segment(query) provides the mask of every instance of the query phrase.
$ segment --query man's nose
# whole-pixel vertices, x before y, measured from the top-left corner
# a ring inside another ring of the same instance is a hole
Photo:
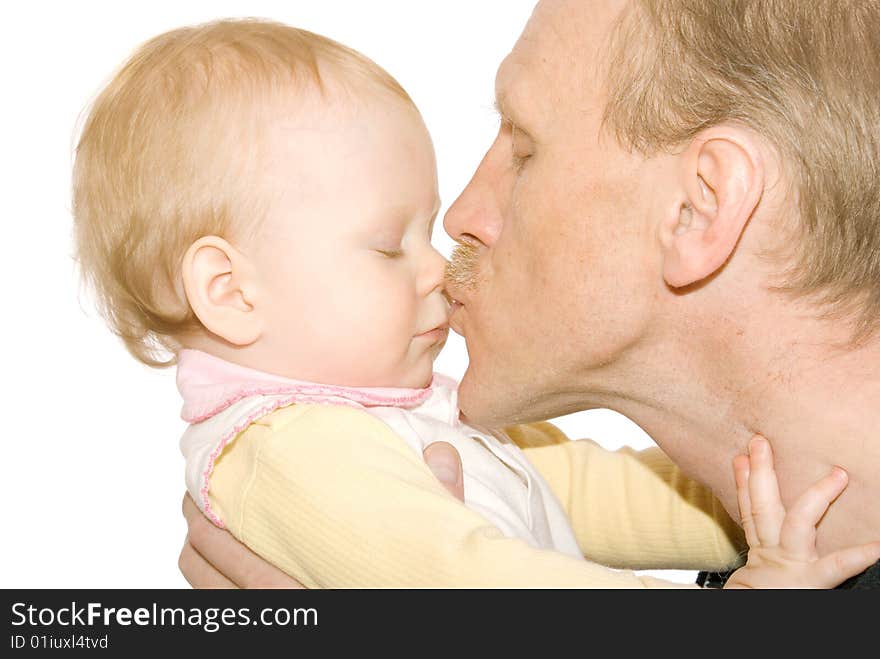
[[[451,238],[459,242],[464,238],[471,237],[487,246],[491,246],[496,242],[501,229],[501,210],[498,204],[498,196],[497,183],[492,162],[493,150],[490,149],[465,189],[447,211],[444,218],[444,228]]]

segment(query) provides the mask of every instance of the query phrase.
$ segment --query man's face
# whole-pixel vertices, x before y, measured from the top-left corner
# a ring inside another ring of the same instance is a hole
[[[556,416],[590,406],[590,396],[606,367],[619,361],[646,332],[657,265],[650,224],[652,196],[645,193],[657,182],[651,162],[625,152],[612,137],[600,132],[604,98],[601,58],[620,3],[547,0],[538,5],[522,36],[497,72],[496,95],[502,119],[498,135],[466,189],[446,214],[444,225],[451,237],[470,246],[470,258],[454,258],[449,277],[449,295],[462,304],[455,306],[451,326],[465,337],[470,363],[459,388],[462,411],[472,422],[497,425]]]

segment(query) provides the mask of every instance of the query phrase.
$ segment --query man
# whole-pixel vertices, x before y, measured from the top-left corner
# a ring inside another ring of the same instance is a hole
[[[598,407],[614,409],[638,423],[685,473],[709,486],[733,518],[739,517],[730,463],[756,432],[771,437],[785,505],[837,464],[849,471],[849,486],[817,527],[820,554],[873,540],[880,529],[880,440],[880,204],[877,170],[880,159],[880,5],[863,0],[706,2],[543,0],[498,72],[496,94],[503,121],[497,139],[445,219],[446,231],[464,246],[455,256],[448,293],[456,300],[451,325],[466,338],[470,363],[459,388],[462,413],[473,423],[501,427]],[[231,559],[201,555],[189,545],[181,556],[181,568],[194,584],[211,585],[209,563],[232,565]],[[877,565],[862,576],[862,582],[877,581]]]

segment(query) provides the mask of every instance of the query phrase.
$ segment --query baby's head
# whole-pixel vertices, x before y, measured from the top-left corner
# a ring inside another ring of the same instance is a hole
[[[292,378],[354,386],[425,386],[430,382],[433,361],[445,341],[448,309],[442,290],[445,261],[429,244],[439,204],[434,154],[429,135],[415,106],[399,84],[371,60],[327,38],[277,23],[250,19],[223,21],[167,32],[146,43],[129,59],[95,100],[81,132],[74,168],[73,202],[76,248],[84,280],[92,286],[101,312],[135,358],[154,367],[172,365],[180,348],[197,348],[240,364]]]

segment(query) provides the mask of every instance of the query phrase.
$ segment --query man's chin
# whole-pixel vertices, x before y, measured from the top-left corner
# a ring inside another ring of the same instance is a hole
[[[502,392],[495,391],[494,387],[479,380],[469,367],[460,381],[458,389],[458,401],[460,410],[462,414],[462,420],[471,425],[489,428],[497,428],[508,425],[503,417],[503,410],[498,410],[493,403],[499,396],[503,396]]]
[[[477,423],[476,419],[480,416],[480,411],[482,407],[478,394],[480,388],[475,384],[472,369],[468,367],[461,379],[458,386],[458,402],[462,415],[471,423]]]

